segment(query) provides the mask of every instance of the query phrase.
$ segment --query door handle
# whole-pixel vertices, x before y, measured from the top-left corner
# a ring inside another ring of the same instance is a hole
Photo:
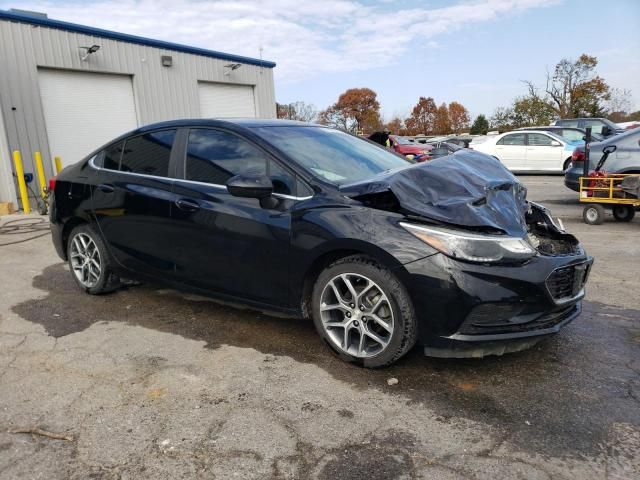
[[[196,202],[191,200],[185,199],[179,199],[175,201],[175,205],[180,209],[184,211],[190,212],[194,212],[200,209],[200,205]]]
[[[113,185],[109,184],[99,184],[98,187],[102,192],[109,193],[113,193],[114,191],[115,190]]]

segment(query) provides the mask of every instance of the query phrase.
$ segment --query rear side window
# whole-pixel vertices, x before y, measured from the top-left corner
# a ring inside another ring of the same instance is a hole
[[[249,142],[233,134],[223,131],[208,129],[191,129],[188,138],[186,165],[186,179],[213,184],[224,185],[228,179],[236,175],[258,176],[267,174],[268,156]],[[282,186],[283,191],[288,187]]]
[[[572,141],[582,140],[585,135],[584,133],[579,130],[564,129],[559,131],[559,134],[563,137],[569,141],[574,142]]]
[[[577,120],[560,120],[556,122],[556,125],[560,126],[571,127],[578,127],[579,121]]]
[[[596,120],[585,120],[584,123],[584,127],[591,127],[592,129],[592,133],[601,134],[604,126],[605,126],[602,121]]]
[[[121,171],[126,172],[164,177],[168,176],[171,150],[176,133],[176,130],[164,130],[130,138],[125,141],[124,149],[121,160],[120,167]]]
[[[117,170],[119,169],[120,161],[122,154],[124,145],[124,141],[122,141],[112,145],[104,150],[102,154],[98,156],[95,161],[96,165],[106,169]]]
[[[530,133],[528,136],[528,144],[531,146],[551,146],[552,138],[546,135],[542,134],[534,133]]]
[[[517,146],[525,146],[525,133],[520,134],[511,134],[505,136],[497,142],[498,145]]]

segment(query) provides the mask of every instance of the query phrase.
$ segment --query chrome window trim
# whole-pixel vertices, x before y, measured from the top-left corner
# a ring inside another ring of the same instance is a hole
[[[276,193],[271,194],[275,197],[285,199],[294,200],[298,201],[307,200],[313,198],[313,195],[310,196],[300,197],[285,194],[277,193]]]
[[[228,190],[226,185],[183,179],[168,177],[163,177],[159,176],[127,172],[99,167],[95,165],[94,160],[98,155],[96,154],[88,162],[90,166],[96,170],[100,170],[108,172],[114,172],[120,174],[163,180],[168,180],[177,182],[181,182],[212,187],[218,189]],[[277,193],[273,193],[272,196],[279,198],[299,201],[311,199],[313,196],[298,197],[290,195]]]
[[[110,169],[96,166],[93,160],[99,155],[95,154],[88,162],[91,167],[97,170],[100,170],[108,172],[114,172],[120,174],[128,175],[132,176],[136,176],[161,180],[168,180],[172,181],[176,179],[168,176],[158,176],[131,172],[127,172],[119,170]]]
[[[211,183],[198,181],[183,179],[174,178],[173,180],[177,182],[181,182],[186,183],[200,185],[213,187],[214,188],[227,190],[227,189],[226,185],[218,184]]]

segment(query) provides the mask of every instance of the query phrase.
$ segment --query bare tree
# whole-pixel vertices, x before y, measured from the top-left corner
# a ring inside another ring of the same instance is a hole
[[[295,120],[306,122],[313,122],[317,120],[318,116],[318,111],[315,105],[306,103],[302,101],[298,101],[288,104],[277,104],[277,118]]]
[[[604,108],[603,102],[609,99],[609,87],[603,79],[595,74],[595,69],[598,63],[598,58],[583,54],[575,61],[568,59],[562,59],[555,67],[553,74],[547,73],[547,78],[545,91],[550,97],[556,114],[562,118],[585,116],[597,116],[602,115]],[[531,89],[532,84],[527,82]]]

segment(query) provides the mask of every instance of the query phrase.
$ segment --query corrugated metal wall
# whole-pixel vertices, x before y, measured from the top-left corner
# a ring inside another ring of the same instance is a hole
[[[6,137],[2,112],[0,110],[0,201],[6,201],[13,202],[16,206],[16,194],[12,177],[12,172],[10,152],[7,139]]]
[[[223,67],[230,61],[134,44],[30,24],[0,20],[0,107],[3,111],[9,149],[22,151],[26,172],[33,172],[33,151],[42,151],[47,176],[52,174],[53,168],[48,144],[38,82],[38,67],[127,74],[132,76],[139,125],[170,119],[199,117],[198,81],[244,84],[254,86],[257,117],[276,118],[273,69],[247,64],[225,76]],[[90,46],[94,44],[100,45],[101,49],[87,60],[82,62],[80,46]],[[164,68],[161,64],[161,55],[173,56],[173,66]]]

